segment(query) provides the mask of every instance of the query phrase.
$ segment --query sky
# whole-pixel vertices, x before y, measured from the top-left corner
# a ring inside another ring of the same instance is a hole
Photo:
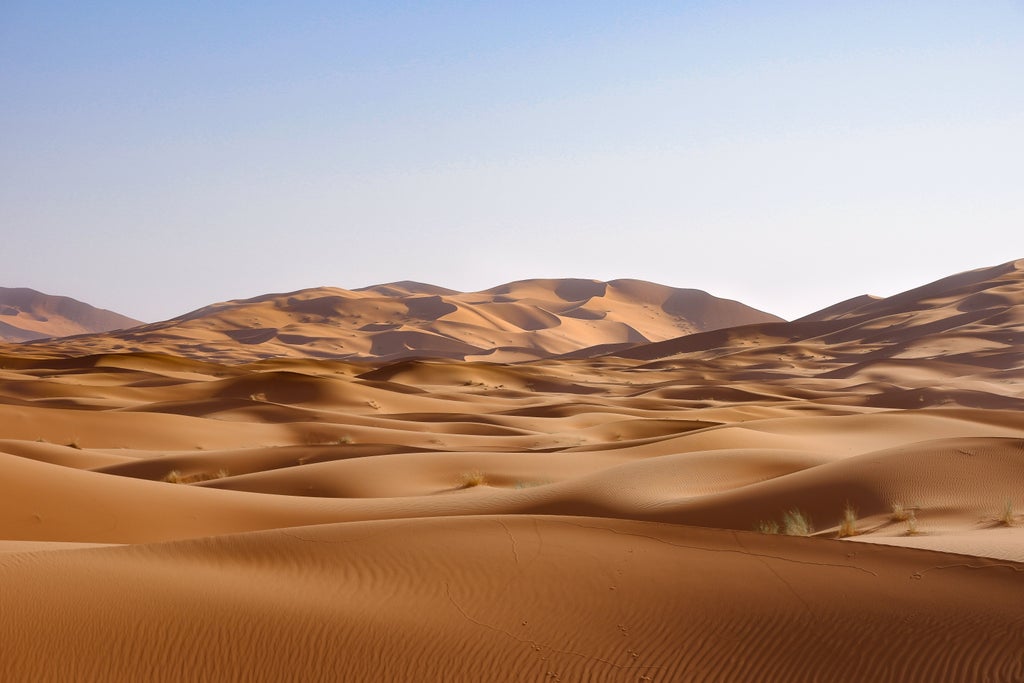
[[[890,295],[960,271],[1024,258],[1024,1],[692,2],[387,2],[61,2],[0,0],[0,285],[65,295],[145,321],[167,319],[213,302],[319,286],[353,287],[415,279],[468,292],[533,277],[635,278],[709,291],[791,319],[859,294]]]

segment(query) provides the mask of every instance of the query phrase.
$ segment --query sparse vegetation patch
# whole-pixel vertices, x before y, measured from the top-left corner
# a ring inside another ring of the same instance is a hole
[[[479,470],[472,470],[460,474],[458,481],[458,488],[463,489],[486,485],[487,482],[484,473]]]
[[[907,506],[898,502],[891,504],[891,511],[890,519],[895,522],[905,522],[907,526],[905,535],[911,536],[920,534],[916,513],[919,508],[916,506]]]
[[[172,470],[163,477],[162,481],[169,483],[182,484],[188,484],[224,478],[230,476],[228,470],[222,468],[213,473],[207,472],[201,472],[189,474],[184,474],[178,470]]]
[[[892,521],[906,521],[915,516],[915,508],[905,506],[901,503],[893,503],[891,506],[891,516]]]
[[[546,485],[552,482],[548,481],[518,481],[515,485],[515,489],[524,489],[531,488]]]
[[[844,508],[842,520],[841,518],[838,534],[839,538],[844,538],[856,535],[859,533],[856,526],[857,522],[857,516],[856,511],[848,502]]]
[[[797,536],[809,536],[813,531],[813,526],[808,518],[798,508],[794,508],[784,514],[783,521],[783,530],[786,535]]]
[[[1010,498],[1006,499],[998,517],[998,524],[1009,527],[1016,526],[1016,517],[1014,503]]]

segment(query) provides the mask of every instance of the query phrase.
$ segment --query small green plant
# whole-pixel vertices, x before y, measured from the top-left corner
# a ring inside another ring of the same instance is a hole
[[[784,514],[783,519],[783,530],[786,535],[795,536],[809,536],[813,531],[813,527],[811,523],[799,509],[794,508]]]
[[[778,523],[773,520],[762,520],[757,524],[756,530],[763,534],[780,534],[780,527]]]
[[[839,539],[853,536],[859,533],[856,528],[857,520],[856,510],[852,507],[850,503],[847,503],[844,509],[842,518],[840,522],[838,534]]]
[[[336,445],[348,445],[354,443],[354,439],[349,435],[341,435],[335,442]]]
[[[486,485],[487,482],[484,473],[479,470],[472,470],[460,474],[458,482],[458,488],[463,489]]]

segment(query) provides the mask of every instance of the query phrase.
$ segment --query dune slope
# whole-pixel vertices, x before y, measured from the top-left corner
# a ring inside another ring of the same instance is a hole
[[[735,680],[1011,680],[1024,674],[1018,654],[1024,643],[1024,615],[1004,597],[1024,590],[1024,566],[898,548],[852,547],[843,543],[707,530],[670,525],[570,517],[492,516],[448,520],[424,519],[317,526],[165,544],[0,555],[6,598],[3,618],[5,653],[0,669],[5,678],[178,680],[195,677],[324,680],[584,680],[607,681]]]

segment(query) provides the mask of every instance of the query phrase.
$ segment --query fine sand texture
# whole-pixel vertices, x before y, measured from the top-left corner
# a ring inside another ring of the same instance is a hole
[[[157,334],[150,350],[120,350],[116,334],[0,347],[0,680],[605,681],[1022,681],[1024,673],[1024,261],[958,275],[888,299],[861,297],[791,323],[760,322],[646,343],[566,351],[518,363],[455,358],[254,358],[243,340],[233,362],[226,342],[180,354]],[[528,292],[540,301],[565,281],[543,281]]]

